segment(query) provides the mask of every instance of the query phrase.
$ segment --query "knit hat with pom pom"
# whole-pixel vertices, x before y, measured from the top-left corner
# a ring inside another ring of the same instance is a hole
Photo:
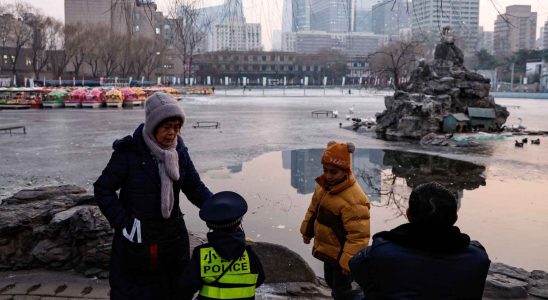
[[[355,145],[352,143],[338,143],[334,141],[330,141],[327,146],[327,147],[322,156],[321,163],[334,166],[342,169],[350,171],[351,169],[351,155],[355,150]]]

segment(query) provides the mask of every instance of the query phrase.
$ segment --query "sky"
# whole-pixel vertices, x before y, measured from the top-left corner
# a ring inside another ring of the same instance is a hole
[[[264,49],[271,49],[272,31],[281,28],[281,19],[283,0],[242,0],[244,4],[244,13],[248,22],[258,23],[262,24],[263,40]],[[497,16],[497,8],[500,12],[504,12],[506,6],[519,4],[532,6],[532,10],[537,12],[537,38],[538,36],[538,31],[548,19],[548,0],[480,0],[480,26],[483,26],[485,31],[492,31],[494,26],[494,22]],[[0,0],[1,3],[27,2],[42,10],[43,13],[50,15],[60,20],[64,20],[64,0]],[[205,5],[210,5],[221,4],[224,0],[202,0]],[[156,0],[161,11],[170,0]]]

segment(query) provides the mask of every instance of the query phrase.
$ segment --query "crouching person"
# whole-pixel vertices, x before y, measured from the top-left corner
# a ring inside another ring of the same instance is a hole
[[[457,200],[453,194],[440,184],[433,182],[420,185],[413,190],[410,196],[407,212],[408,223],[388,231],[380,232],[374,235],[372,245],[362,250],[351,259],[349,264],[353,277],[363,290],[366,299],[481,299],[490,263],[487,253],[479,242],[470,240],[469,236],[460,232],[459,227],[453,226],[457,219]]]
[[[245,234],[241,226],[242,219],[247,210],[247,204],[244,198],[235,192],[225,191],[216,194],[209,200],[204,203],[200,211],[200,218],[205,221],[211,231],[207,234],[208,242],[194,249],[190,265],[180,280],[180,291],[182,299],[191,299],[195,293],[199,290],[198,299],[255,299],[255,289],[262,284],[265,278],[262,264],[250,245],[247,244]]]

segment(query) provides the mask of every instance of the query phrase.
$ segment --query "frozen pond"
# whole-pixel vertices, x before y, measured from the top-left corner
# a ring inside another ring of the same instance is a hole
[[[284,244],[304,256],[318,272],[320,264],[309,255],[310,247],[302,244],[298,228],[310,200],[314,179],[321,171],[319,160],[322,149],[329,140],[353,141],[359,149],[354,157],[354,169],[372,202],[372,233],[391,228],[406,221],[400,214],[406,207],[406,199],[411,187],[428,180],[437,180],[449,185],[460,197],[459,227],[483,243],[492,259],[528,269],[548,269],[548,256],[544,254],[548,246],[548,205],[546,194],[548,190],[548,138],[539,146],[527,144],[523,149],[514,148],[512,139],[488,142],[475,149],[424,147],[414,144],[376,140],[372,133],[359,134],[339,127],[339,122],[348,123],[344,119],[312,118],[311,111],[337,109],[343,118],[351,106],[359,117],[370,117],[384,109],[384,99],[378,95],[336,95],[336,91],[329,91],[324,98],[321,90],[307,91],[307,97],[296,96],[280,97],[254,90],[243,98],[227,90],[227,95],[183,100],[180,104],[186,111],[187,120],[182,133],[191,155],[205,182],[214,192],[230,189],[241,193],[249,199],[250,211],[244,223],[247,233],[255,240]],[[108,161],[113,141],[131,133],[144,118],[144,110],[75,110],[52,110],[0,111],[0,126],[18,124],[27,126],[27,135],[0,134],[0,199],[25,186],[68,183],[80,185],[89,189]],[[517,124],[520,116],[528,128],[548,130],[548,100],[498,99],[497,103],[521,107],[512,109],[508,124]],[[205,226],[198,220],[196,210],[184,202],[183,207],[190,230],[205,231]],[[195,121],[219,121],[221,129],[193,129]]]

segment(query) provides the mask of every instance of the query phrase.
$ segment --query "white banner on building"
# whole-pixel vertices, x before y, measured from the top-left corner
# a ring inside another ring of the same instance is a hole
[[[185,85],[188,85],[189,83],[189,78],[187,77],[185,77],[185,82],[184,80]]]
[[[287,84],[287,78],[288,77],[284,76],[283,81],[283,85],[286,86]]]
[[[172,84],[175,85],[176,83],[177,78],[178,77],[174,76],[172,78]]]
[[[128,85],[132,86],[131,85],[132,80],[133,82],[133,77],[130,76],[128,80]]]
[[[193,86],[194,84],[194,79],[192,76],[190,79],[190,86]]]
[[[30,78],[32,79],[29,79],[30,88],[34,88],[35,87],[34,84],[34,79]]]
[[[247,85],[247,78],[244,76],[242,79],[242,85],[245,86]]]
[[[327,84],[327,76],[324,76],[323,81],[324,88]]]
[[[267,78],[265,77],[262,78],[263,84],[262,82],[263,86],[265,86],[267,85]]]
[[[228,86],[229,84],[229,80],[228,76],[225,76],[224,81],[225,82],[225,86]]]
[[[360,77],[359,80],[359,85],[363,85],[362,84],[363,77]]]
[[[160,76],[159,78],[158,76],[157,80],[157,84],[160,85],[162,81]]]
[[[207,81],[206,79],[207,85],[211,85],[211,77],[209,76],[207,76]]]
[[[145,78],[146,77],[142,76],[141,81],[141,87],[144,83],[144,80]]]
[[[113,83],[117,84],[118,82],[118,77],[115,77],[115,81],[114,79],[115,82]]]
[[[346,79],[343,75],[342,80],[342,86],[345,86],[345,79]]]
[[[304,85],[307,86],[308,86],[309,80],[308,76],[305,76],[304,81]]]

